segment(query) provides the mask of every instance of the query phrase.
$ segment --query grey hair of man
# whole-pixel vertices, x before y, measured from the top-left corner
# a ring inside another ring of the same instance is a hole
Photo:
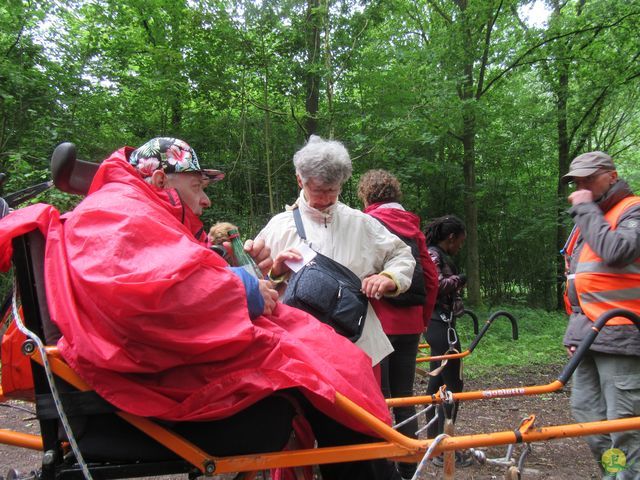
[[[352,164],[348,151],[341,142],[330,140],[326,140],[316,135],[311,135],[306,145],[295,153],[293,160],[297,175],[301,178],[302,182],[306,182],[311,178],[324,185],[331,186],[337,185],[342,186],[352,173]]]

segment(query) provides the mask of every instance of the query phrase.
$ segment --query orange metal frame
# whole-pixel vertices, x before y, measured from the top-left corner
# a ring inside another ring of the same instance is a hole
[[[386,424],[342,395],[336,393],[335,406],[347,413],[381,437],[384,441],[376,443],[310,449],[263,454],[222,457],[213,457],[179,436],[167,430],[148,419],[120,412],[120,416],[167,447],[206,475],[215,473],[246,472],[282,467],[291,467],[382,458],[401,458],[408,461],[420,461],[434,439],[418,440],[407,437]],[[532,428],[534,416],[518,430],[451,437],[441,441],[434,450],[434,455],[453,450],[547,440],[564,437],[580,436],[635,429],[640,429],[640,417],[588,423]],[[545,393],[560,389],[564,385],[559,379],[547,385],[460,393],[454,395],[454,400],[466,400]],[[90,389],[60,357],[56,347],[46,347],[47,355],[53,372],[78,389],[85,391]],[[42,441],[40,436],[0,429],[0,443],[25,448],[42,450]],[[386,402],[390,406],[431,403],[441,402],[440,394],[432,396],[391,399]],[[33,361],[43,364],[39,352],[35,351],[32,356]]]
[[[205,474],[210,476],[216,473],[247,472],[282,467],[290,467],[381,458],[401,458],[407,460],[420,460],[435,440],[418,440],[406,437],[337,392],[335,402],[336,407],[351,415],[384,440],[376,443],[279,452],[265,454],[234,456],[220,458],[211,456],[176,434],[166,430],[149,419],[119,412],[118,415],[158,441]],[[533,415],[516,430],[445,438],[434,448],[434,454],[473,447],[481,447],[548,440],[558,438],[580,436],[636,429],[640,429],[640,417],[578,424],[533,428]],[[71,186],[70,179],[77,165],[85,172],[84,176],[90,177],[96,165],[76,160],[73,144],[63,144],[57,147],[52,159],[54,183],[64,191],[83,194],[84,190],[76,190]],[[471,400],[487,398],[537,394],[558,390],[563,386],[575,367],[571,361],[558,379],[548,385],[467,392],[453,394],[454,400]],[[86,391],[91,389],[60,357],[55,347],[47,347],[46,353],[53,372],[79,390]],[[0,443],[13,446],[38,450],[44,449],[41,436],[0,429]],[[432,403],[442,403],[442,399],[439,393],[433,396],[392,399],[387,402],[389,406]],[[481,335],[479,335],[467,351],[452,356],[428,357],[417,361],[425,361],[443,358],[461,358],[470,354]],[[583,342],[574,357],[582,355],[591,343]],[[42,364],[42,359],[37,349],[32,355],[32,360]],[[0,389],[0,401],[5,400]],[[633,321],[640,326],[640,318]],[[482,330],[488,328],[489,320]]]
[[[183,438],[167,430],[148,419],[121,412],[117,414],[174,452],[206,475],[217,473],[246,472],[282,467],[291,467],[382,458],[403,459],[409,461],[419,461],[435,439],[418,440],[410,438],[395,430],[339,393],[335,393],[335,406],[357,420],[385,441],[376,443],[237,456],[217,457],[209,455]],[[533,428],[533,415],[516,430],[445,438],[434,447],[434,454],[474,447],[481,447],[547,440],[557,438],[589,435],[636,429],[640,429],[640,417],[537,428]],[[453,393],[451,398],[458,401],[540,394],[559,390],[566,383],[599,332],[609,319],[618,316],[629,318],[640,328],[640,317],[626,310],[614,309],[602,315],[594,324],[557,380],[546,385]],[[91,389],[61,358],[56,347],[46,347],[45,352],[54,373],[79,390],[86,391]],[[0,429],[0,441],[6,444],[28,448],[43,449],[41,437]],[[428,396],[388,399],[387,406],[443,403],[442,390],[436,394]],[[42,365],[43,361],[37,348],[31,355],[32,360]]]

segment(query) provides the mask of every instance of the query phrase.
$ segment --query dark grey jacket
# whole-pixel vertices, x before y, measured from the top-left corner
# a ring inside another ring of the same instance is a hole
[[[586,241],[594,251],[608,266],[617,267],[626,266],[640,257],[640,206],[632,207],[623,213],[615,230],[611,230],[609,223],[604,218],[604,214],[622,199],[633,194],[626,182],[620,180],[597,202],[583,203],[573,207],[568,211],[581,231],[569,262],[569,274],[575,273],[578,258]],[[640,356],[640,331],[633,325],[605,326],[593,343],[591,350],[604,353]],[[564,346],[577,346],[594,324],[583,313],[574,312],[570,317],[568,326],[564,336]],[[569,301],[573,307],[580,307],[575,290],[570,288],[568,292]]]

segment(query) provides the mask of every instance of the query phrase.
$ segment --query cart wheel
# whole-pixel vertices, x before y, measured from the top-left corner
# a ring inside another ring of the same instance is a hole
[[[510,466],[505,475],[505,480],[520,480],[521,476],[520,472],[516,466]]]

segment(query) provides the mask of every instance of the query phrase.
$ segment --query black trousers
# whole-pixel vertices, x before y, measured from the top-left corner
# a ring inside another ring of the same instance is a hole
[[[449,391],[456,393],[462,391],[464,384],[462,376],[462,359],[448,360],[446,365],[438,375],[429,377],[426,394],[429,395],[436,393],[441,386],[446,384]],[[447,337],[448,324],[436,319],[432,319],[427,329],[425,337],[430,346],[430,356],[444,355],[449,348]],[[437,409],[440,419],[427,429],[427,434],[428,438],[433,438],[442,433],[444,429],[444,410],[442,406],[438,406]],[[452,418],[454,422],[457,416],[459,402],[455,402],[453,407]],[[441,361],[431,361],[429,370],[433,371],[441,365]],[[426,413],[426,421],[428,422],[436,415],[433,409]],[[460,352],[460,344],[458,340],[454,347]]]
[[[381,380],[382,392],[386,398],[409,397],[414,395],[414,386],[416,363],[416,358],[420,336],[420,334],[406,334],[402,335],[388,335],[388,339],[394,348],[393,352],[381,362]],[[400,423],[415,414],[415,406],[404,406],[402,407],[394,407],[393,411],[396,423]],[[418,427],[418,422],[417,418],[398,428],[398,430],[405,435],[415,438]],[[416,463],[398,462],[398,470],[404,478],[412,477],[416,469]]]

